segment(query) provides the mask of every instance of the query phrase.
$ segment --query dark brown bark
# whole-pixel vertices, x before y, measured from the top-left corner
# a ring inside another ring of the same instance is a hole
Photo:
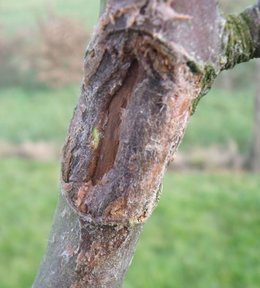
[[[201,96],[206,93],[215,77],[221,70],[232,66],[241,59],[229,46],[234,27],[230,24],[226,27],[226,22],[219,14],[214,0],[179,0],[171,1],[149,0],[109,0],[86,54],[84,77],[81,95],[73,117],[63,155],[61,187],[62,193],[53,228],[47,254],[34,285],[35,288],[44,287],[120,287],[125,273],[132,258],[134,249],[143,224],[151,214],[157,202],[162,177],[169,161],[180,143],[188,120]],[[241,51],[243,44],[237,54],[244,55],[248,51]],[[250,45],[251,57],[254,49]],[[250,33],[247,26],[245,34]],[[228,49],[229,55],[225,57]]]

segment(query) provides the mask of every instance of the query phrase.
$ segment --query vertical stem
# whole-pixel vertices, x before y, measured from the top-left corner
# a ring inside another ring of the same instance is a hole
[[[260,64],[259,59],[256,63],[256,91],[254,107],[254,120],[253,133],[251,150],[250,161],[249,165],[253,172],[254,171],[260,171]]]

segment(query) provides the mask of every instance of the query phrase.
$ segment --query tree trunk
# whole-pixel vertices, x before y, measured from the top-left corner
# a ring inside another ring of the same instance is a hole
[[[252,141],[251,151],[249,165],[251,170],[256,172],[260,170],[260,63],[258,60],[256,63],[256,93],[255,97],[254,114],[253,134]]]
[[[61,194],[46,255],[34,284],[33,288],[60,287],[80,288],[85,287],[120,287],[131,260],[143,224],[151,214],[159,198],[161,181],[168,163],[179,145],[189,118],[194,111],[199,99],[207,92],[217,74],[222,70],[233,67],[237,63],[247,61],[257,55],[259,39],[252,34],[257,22],[251,20],[251,15],[259,12],[257,7],[240,16],[223,19],[219,14],[214,0],[178,0],[172,1],[150,0],[108,0],[105,11],[102,15],[85,57],[85,67],[81,95],[70,126],[68,138],[64,148],[62,165]]]

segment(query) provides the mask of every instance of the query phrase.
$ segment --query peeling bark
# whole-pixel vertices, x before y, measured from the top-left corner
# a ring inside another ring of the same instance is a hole
[[[95,33],[86,53],[84,76],[81,95],[70,126],[68,138],[63,153],[60,202],[56,215],[47,253],[34,284],[34,288],[45,287],[120,287],[132,257],[143,224],[151,214],[158,201],[161,181],[168,163],[179,145],[189,118],[192,114],[199,100],[209,89],[214,79],[221,70],[232,67],[237,63],[256,56],[258,39],[252,39],[253,23],[242,20],[246,30],[241,30],[234,18],[226,20],[219,14],[214,0],[178,0],[172,1],[150,0],[108,0],[106,8],[101,17]]]

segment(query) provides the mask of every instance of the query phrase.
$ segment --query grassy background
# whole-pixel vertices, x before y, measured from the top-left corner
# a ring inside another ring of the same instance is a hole
[[[167,173],[164,182],[164,190],[160,204],[145,227],[134,259],[126,279],[125,288],[150,288],[154,287],[193,288],[258,288],[260,281],[260,255],[259,251],[260,225],[260,197],[259,193],[260,181],[259,175],[239,172],[225,172],[179,173]],[[0,288],[23,288],[30,287],[47,244],[49,231],[58,193],[59,166],[57,162],[43,162],[11,157],[0,159],[0,203],[3,203],[0,210]],[[24,89],[20,87],[4,88],[0,86],[0,141],[18,144],[28,141],[47,141],[62,145],[73,110],[79,94],[79,86],[55,90],[47,89]],[[253,115],[253,89],[245,89],[238,92],[223,92],[216,90],[209,93],[201,102],[191,121],[180,149],[185,151],[196,146],[204,147],[215,144],[224,145],[231,140],[237,143],[241,152],[247,154],[249,150]],[[46,1],[42,0],[1,0],[0,5],[0,22],[13,34],[19,26],[33,28],[38,18],[46,16],[48,8],[70,18],[80,19],[89,27],[93,25],[98,15],[98,0],[65,0]]]
[[[258,288],[260,281],[260,259],[259,255],[260,221],[259,211],[260,199],[259,190],[260,180],[257,175],[226,173],[217,174],[213,173],[172,174],[168,172],[164,181],[164,190],[159,205],[145,227],[134,259],[126,280],[125,288],[177,287],[212,288],[218,287],[225,288]],[[46,245],[52,216],[57,198],[57,181],[59,173],[59,168],[56,162],[43,163],[18,159],[3,159],[0,164],[0,202],[4,203],[0,211],[0,219],[5,222],[0,229],[0,249],[1,253],[0,276],[0,288],[6,288],[16,287],[23,288],[30,287],[33,280]]]
[[[29,139],[33,141],[54,141],[60,144],[64,141],[69,121],[72,115],[79,93],[79,87],[66,87],[65,89],[57,90],[51,90],[47,89],[43,90],[27,90],[19,88],[5,89],[0,90],[0,102],[1,100],[0,111],[1,118],[0,127],[0,136],[7,141],[15,143],[21,143]]]
[[[61,144],[65,138],[67,127],[79,94],[79,87],[65,87],[67,88],[56,90],[26,90],[21,88],[5,89],[0,90],[0,113],[1,117],[0,128],[0,136],[10,142],[20,143],[28,139],[35,141],[43,140],[48,141],[54,141]],[[209,146],[214,144],[225,145],[231,140],[236,142],[241,152],[246,154],[250,148],[250,142],[253,119],[253,93],[246,91],[231,93],[215,90],[202,99],[197,111],[191,119],[181,147],[181,149],[189,149],[195,146]]]

